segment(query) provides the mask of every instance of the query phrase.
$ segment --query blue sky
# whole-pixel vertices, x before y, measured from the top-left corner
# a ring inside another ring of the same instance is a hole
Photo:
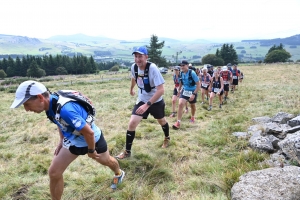
[[[24,36],[40,38],[47,38],[56,35],[67,35],[80,33],[92,36],[104,36],[112,38],[128,40],[135,39],[150,38],[153,33],[159,37],[165,37],[177,39],[188,39],[225,40],[238,41],[242,39],[264,39],[288,37],[296,34],[300,34],[300,0],[188,0],[86,0],[2,0],[0,4],[1,8],[0,17],[1,21],[0,34],[20,35]]]

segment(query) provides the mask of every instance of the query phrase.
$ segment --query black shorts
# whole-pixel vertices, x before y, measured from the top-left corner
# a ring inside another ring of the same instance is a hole
[[[141,116],[144,118],[142,119],[147,119],[148,115],[150,114],[156,119],[161,119],[165,117],[165,103],[163,99],[161,101],[154,103],[149,107],[147,111],[145,111],[142,115],[136,114],[136,110],[141,106],[145,104],[143,101],[142,103],[142,101],[135,105],[132,111],[132,115],[136,115]]]
[[[177,96],[178,92],[177,88],[174,88],[173,93],[173,95]]]
[[[224,84],[224,91],[229,91],[229,84]]]
[[[214,90],[214,88],[212,88],[212,92],[216,94],[218,92],[213,92]],[[222,90],[220,94],[221,95],[223,95],[224,90]]]
[[[203,87],[201,84],[201,88],[207,90],[208,90],[209,86],[209,84],[207,87]]]
[[[189,101],[189,98],[191,97],[184,96],[183,93],[184,90],[182,90],[180,96],[180,98],[182,98],[186,100],[191,104],[198,102],[197,101],[197,96],[199,95],[196,94],[193,101]]]
[[[232,85],[238,85],[238,79],[233,79]]]
[[[98,154],[101,153],[103,153],[107,151],[107,144],[102,132],[100,137],[98,141],[95,144],[95,148]],[[78,155],[84,155],[88,153],[88,147],[77,147],[73,145],[69,147],[69,151],[73,154]]]

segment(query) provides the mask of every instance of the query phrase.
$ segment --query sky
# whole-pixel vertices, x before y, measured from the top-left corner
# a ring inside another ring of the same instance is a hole
[[[192,40],[196,39],[213,40],[224,40],[239,41],[243,39],[268,39],[289,37],[300,33],[300,0],[182,0],[1,0],[0,5],[1,8],[0,15],[1,22],[0,27],[0,34],[17,35],[45,39],[57,35],[64,35],[83,34],[91,36],[100,36],[125,40],[136,40],[145,38],[149,38],[153,35],[182,40]]]

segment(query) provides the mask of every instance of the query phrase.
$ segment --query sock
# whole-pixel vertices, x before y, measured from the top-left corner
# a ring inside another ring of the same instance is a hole
[[[135,131],[128,131],[127,129],[126,138],[126,150],[129,154],[131,151],[131,149],[133,141],[135,137]]]
[[[166,124],[162,126],[162,127],[165,137],[169,139],[169,125],[167,122]]]
[[[116,176],[120,176],[121,174],[121,170],[119,168],[119,172],[116,174],[114,175]]]

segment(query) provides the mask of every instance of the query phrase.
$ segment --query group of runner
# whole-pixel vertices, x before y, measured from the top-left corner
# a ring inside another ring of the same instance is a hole
[[[208,101],[208,111],[212,110],[213,99],[218,95],[219,103],[219,108],[222,108],[223,102],[227,101],[230,89],[232,93],[236,90],[239,82],[242,82],[243,78],[243,73],[238,69],[236,64],[233,65],[229,62],[225,67],[218,66],[214,68],[214,66],[208,64],[204,65],[201,69],[193,67],[192,64],[185,60],[180,63],[180,66],[175,66],[173,70],[174,72],[173,76],[174,86],[172,100],[172,114],[168,117],[175,117],[178,113],[176,122],[173,126],[174,129],[179,129],[181,121],[183,110],[184,104],[187,108],[187,103],[189,103],[191,107],[191,117],[190,122],[194,123],[195,119],[196,103],[198,94],[198,90],[201,91],[201,104],[205,104],[205,100]],[[176,112],[176,102],[179,97],[178,109]]]

